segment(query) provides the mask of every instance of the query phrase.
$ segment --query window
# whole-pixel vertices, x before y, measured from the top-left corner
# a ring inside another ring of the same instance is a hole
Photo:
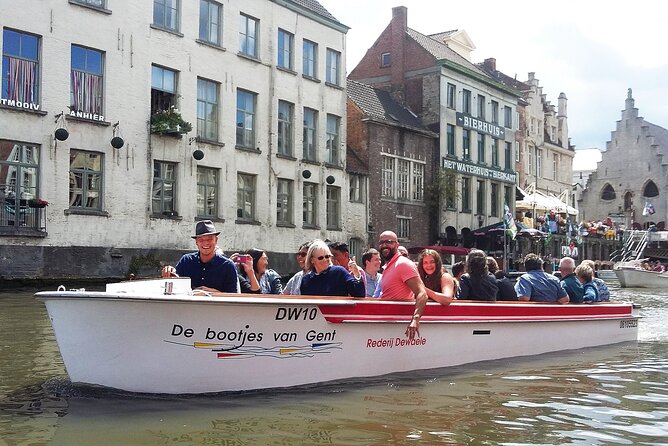
[[[327,161],[330,164],[338,166],[340,162],[339,138],[340,128],[340,118],[336,116],[328,114],[327,117],[327,139],[326,143]]]
[[[446,194],[446,208],[456,210],[456,203],[457,195],[455,190],[456,186],[456,182],[457,180],[455,175],[448,175],[445,180],[446,184],[446,188],[448,192]]]
[[[254,58],[258,58],[258,29],[259,21],[251,17],[241,14],[240,19],[239,38],[240,48],[239,50],[241,54]]]
[[[219,170],[214,168],[210,168],[198,166],[197,169],[197,216],[199,217],[218,218],[218,198]]]
[[[650,180],[645,186],[643,189],[642,197],[652,198],[655,197],[659,195],[659,191],[656,185],[653,181]]]
[[[536,176],[538,177],[542,177],[542,163],[543,151],[544,150],[541,149],[537,150],[536,159]]]
[[[306,160],[317,161],[316,151],[317,131],[317,111],[308,108],[304,108],[303,127],[303,158]]]
[[[462,92],[462,109],[463,113],[470,114],[471,114],[471,92],[468,90],[464,89]]]
[[[404,217],[397,217],[397,238],[401,240],[406,240],[410,239],[410,225],[411,219]]]
[[[353,202],[364,203],[364,185],[365,181],[363,176],[354,174],[350,174],[349,179],[349,201]]]
[[[169,214],[175,212],[176,178],[176,163],[155,160],[154,165],[152,197],[152,214]]]
[[[255,118],[256,94],[245,90],[237,89],[237,97],[236,144],[239,146],[249,148],[254,148],[255,142]]]
[[[477,180],[476,199],[476,214],[480,215],[484,215],[485,211],[485,180]]]
[[[82,117],[89,118],[94,118],[86,115],[103,115],[103,53],[99,51],[75,45],[71,45],[71,87],[70,91],[71,105],[71,111],[83,113]]]
[[[221,31],[222,5],[210,0],[200,0],[199,34],[199,39],[202,41],[219,46],[221,45]]]
[[[88,5],[100,8],[104,8],[105,6],[105,0],[73,0],[77,3]]]
[[[531,146],[527,146],[526,151],[527,156],[526,158],[527,162],[526,169],[527,174],[532,175],[536,174],[535,173],[534,156],[535,147]]]
[[[286,179],[281,179],[279,178],[277,182],[277,214],[276,221],[283,224],[292,225],[293,223],[292,210],[293,192],[293,181]]]
[[[557,142],[557,136],[556,138],[557,133],[557,129],[555,126],[551,126],[551,134],[550,132],[551,141],[555,143]]]
[[[424,181],[424,165],[417,163],[412,163],[413,168],[412,179],[412,186],[411,190],[412,196],[412,200],[417,201],[423,201]]]
[[[398,159],[397,162],[397,198],[405,200],[408,200],[409,196],[409,182],[410,162],[406,160]]]
[[[307,183],[305,182],[303,186],[303,226],[316,227],[317,225],[317,185],[313,183]]]
[[[462,194],[461,192],[462,199],[462,211],[467,212],[471,212],[470,203],[470,184],[471,178],[462,177]]]
[[[391,54],[387,52],[381,54],[381,67],[389,67],[391,64]]]
[[[159,111],[163,111],[176,106],[176,100],[177,73],[172,70],[153,65],[152,70],[151,99],[151,113],[153,114]]]
[[[256,219],[255,203],[256,185],[256,176],[242,173],[237,173],[237,219],[252,221]]]
[[[519,142],[516,142],[515,145],[515,162],[518,163],[521,161],[520,146]],[[508,166],[508,169],[510,169],[510,163]]]
[[[326,82],[335,85],[340,85],[340,69],[341,53],[337,51],[327,48],[326,71]]]
[[[601,195],[601,199],[604,200],[613,200],[616,198],[616,194],[614,189],[610,184],[606,184],[603,189]]]
[[[504,106],[504,127],[508,128],[512,128],[513,119],[512,118],[512,108],[508,106]]]
[[[499,121],[499,103],[496,101],[492,100],[491,103],[492,123],[498,125]]]
[[[219,85],[215,82],[198,78],[197,83],[197,135],[202,138],[215,141],[218,139],[218,91]]]
[[[496,183],[491,183],[490,206],[490,215],[493,217],[498,217],[499,213],[498,208],[499,210],[499,185]]]
[[[278,100],[278,113],[277,146],[278,153],[283,155],[292,156],[293,152],[293,127],[294,105],[286,101]]]
[[[388,197],[394,197],[394,158],[383,156],[382,159],[382,186],[381,195]]]
[[[348,246],[349,248],[349,253],[351,257],[355,256],[357,259],[361,259],[364,251],[363,252],[364,247],[363,240],[354,237],[349,240]]]
[[[559,159],[559,155],[555,153],[556,154],[553,154],[552,172],[553,180],[557,181],[558,177]]]
[[[0,176],[3,180],[0,184],[0,197],[26,199],[38,198],[38,183],[39,147],[8,140],[0,140]]]
[[[303,75],[312,78],[317,78],[317,51],[318,45],[311,41],[304,39],[303,44]]]
[[[340,229],[340,188],[333,186],[327,186],[326,193],[326,200],[327,228],[330,229]]]
[[[277,62],[278,66],[292,71],[293,67],[294,37],[292,33],[279,29],[278,34],[278,58]]]
[[[478,118],[482,120],[485,120],[485,113],[486,105],[485,100],[486,102],[485,96],[479,94],[477,97],[478,107],[478,111],[477,109],[478,114]]]
[[[478,151],[478,163],[485,163],[485,135],[482,133],[478,133],[478,141],[477,145]]]
[[[504,168],[509,171],[512,167],[511,163],[513,158],[512,153],[512,142],[505,142],[504,157]]]
[[[455,156],[455,126],[451,124],[447,124],[447,155],[451,156]]]
[[[179,31],[179,18],[180,0],[154,0],[153,23],[156,26],[174,31]]]
[[[424,177],[425,163],[410,159],[400,158],[392,156],[382,155],[381,188],[381,196],[402,200],[423,201],[424,197]]]
[[[7,100],[7,105],[15,106],[19,102],[23,104],[40,104],[40,69],[39,65],[40,45],[40,37],[25,33],[8,29],[3,29],[3,38],[2,77],[2,98]]]
[[[98,153],[75,150],[71,150],[70,155],[70,186],[69,190],[70,194],[70,208],[77,208],[101,210],[102,159],[102,154]]]
[[[492,138],[492,166],[497,167],[499,166],[499,140],[495,138]]]
[[[456,86],[453,84],[448,83],[446,88],[447,88],[446,92],[447,96],[447,107],[451,109],[455,109],[456,107]]]
[[[510,208],[511,210],[514,206],[514,201],[512,193],[512,190],[511,186],[504,186],[504,204]],[[511,205],[511,202],[513,202],[513,205]]]
[[[624,210],[627,211],[632,209],[632,204],[633,206],[632,200],[632,196],[633,196],[631,192],[627,192],[624,196]]]
[[[470,130],[467,129],[463,129],[462,132],[463,158],[466,160],[470,160]]]
[[[531,134],[535,133],[536,123],[536,119],[532,117],[530,120],[530,134]]]

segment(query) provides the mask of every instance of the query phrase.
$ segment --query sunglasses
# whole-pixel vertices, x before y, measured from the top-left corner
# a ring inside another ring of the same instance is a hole
[[[329,259],[333,256],[331,255],[322,255],[314,258],[318,259],[317,260]]]
[[[379,243],[379,245],[389,245],[397,243],[397,241],[391,240],[380,240]]]
[[[301,258],[303,257],[306,257],[307,255],[307,253],[305,252],[299,252],[298,251],[297,256]]]

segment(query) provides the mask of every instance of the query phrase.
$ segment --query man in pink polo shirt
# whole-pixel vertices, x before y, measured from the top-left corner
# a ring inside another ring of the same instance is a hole
[[[406,257],[401,256],[398,251],[398,243],[396,233],[389,231],[385,231],[379,237],[379,249],[381,256],[386,263],[381,282],[382,289],[381,300],[416,301],[413,317],[406,331],[406,335],[412,340],[419,332],[419,322],[425,308],[428,298],[422,281],[419,276],[416,264]]]

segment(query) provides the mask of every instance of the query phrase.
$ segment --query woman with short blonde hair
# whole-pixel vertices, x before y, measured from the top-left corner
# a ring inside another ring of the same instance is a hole
[[[354,269],[359,276],[355,277],[342,266],[333,265],[331,260],[332,256],[331,252],[327,244],[323,240],[316,239],[311,244],[308,250],[305,265],[306,273],[304,274],[300,288],[301,295],[365,297],[365,286],[363,278],[358,269]]]

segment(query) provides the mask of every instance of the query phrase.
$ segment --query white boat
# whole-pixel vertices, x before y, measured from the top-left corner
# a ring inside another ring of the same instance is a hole
[[[403,335],[413,313],[414,303],[366,299],[256,295],[192,295],[189,279],[158,279],[107,285],[106,292],[88,292],[84,290],[41,292],[36,295],[45,302],[65,366],[72,382],[144,393],[189,394],[287,387],[353,378],[452,366],[474,362],[625,342],[637,340],[638,317],[631,303],[617,302],[582,305],[564,305],[517,302],[490,302],[456,301],[448,306],[428,303],[417,339],[409,340]]]
[[[658,272],[646,270],[640,267],[632,265],[619,265],[615,267],[614,271],[622,287],[626,287],[633,288],[637,287],[652,288],[668,288],[668,272]]]

